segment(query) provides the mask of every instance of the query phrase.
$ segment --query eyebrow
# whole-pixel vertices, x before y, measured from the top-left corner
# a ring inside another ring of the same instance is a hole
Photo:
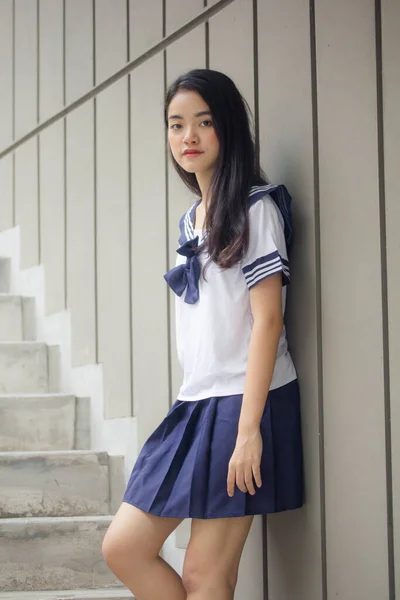
[[[205,111],[200,111],[193,116],[198,117],[206,115],[207,115],[211,116],[211,112],[207,110]],[[180,115],[172,115],[168,117],[168,120],[173,119],[182,119],[184,118]]]

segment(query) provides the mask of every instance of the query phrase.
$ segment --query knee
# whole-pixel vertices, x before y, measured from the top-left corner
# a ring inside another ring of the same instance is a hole
[[[223,591],[229,591],[233,595],[237,581],[237,570],[226,571],[226,568],[216,565],[203,565],[201,560],[197,563],[190,561],[186,562],[183,569],[182,578],[183,585],[188,596],[196,594],[200,592],[207,592],[211,597],[215,597]]]
[[[117,538],[113,533],[108,530],[103,540],[102,547],[102,553],[104,560],[109,568],[114,571],[113,567],[120,561],[123,552],[122,547]]]
[[[102,553],[104,560],[107,565],[114,573],[118,575],[118,572],[128,561],[131,567],[134,567],[139,557],[139,553],[135,551],[135,545],[131,543],[128,547],[122,536],[110,529],[109,529],[104,537],[102,545]]]

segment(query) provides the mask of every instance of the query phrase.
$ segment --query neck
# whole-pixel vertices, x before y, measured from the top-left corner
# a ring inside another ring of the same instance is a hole
[[[210,183],[212,175],[212,171],[210,172],[206,171],[208,172],[196,173],[197,180],[201,193],[201,203],[206,210],[208,208],[210,199],[209,194]]]

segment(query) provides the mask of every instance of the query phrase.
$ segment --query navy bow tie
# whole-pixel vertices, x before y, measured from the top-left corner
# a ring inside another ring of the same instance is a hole
[[[189,304],[195,304],[199,298],[199,282],[201,271],[201,266],[198,257],[200,252],[197,248],[199,239],[198,235],[196,238],[189,240],[180,247],[177,251],[179,254],[187,258],[186,263],[176,266],[165,274],[164,277],[171,289],[180,297],[186,289],[186,293],[184,301]]]

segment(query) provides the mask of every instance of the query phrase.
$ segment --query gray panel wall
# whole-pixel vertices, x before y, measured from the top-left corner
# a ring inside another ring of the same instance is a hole
[[[40,227],[41,260],[45,266],[46,287],[45,292],[46,309],[48,313],[57,312],[65,307],[65,219],[65,186],[64,121],[59,121],[43,131],[39,138],[39,157]]]
[[[374,3],[357,0],[352,3],[321,1],[316,5],[318,100],[318,113],[320,168],[322,333],[324,414],[327,578],[328,593],[348,597],[388,598],[388,555],[386,496],[385,433],[383,359],[381,262],[378,163]],[[353,149],[344,158],[344,147]]]
[[[301,382],[306,491],[306,505],[301,511],[267,517],[267,589],[270,600],[319,600],[337,596],[345,600],[394,600],[394,571],[400,555],[399,409],[395,400],[400,392],[397,364],[400,359],[399,202],[398,168],[400,77],[398,72],[400,8],[393,0],[311,1],[233,0],[207,22],[202,22],[155,56],[8,154],[10,144],[78,98],[203,11],[218,2],[191,1],[62,0],[3,0],[0,4],[0,153],[0,229],[21,226],[22,266],[45,264],[47,313],[71,310],[73,363],[77,366],[95,362],[103,363],[107,418],[137,415],[139,446],[143,443],[174,401],[183,376],[175,352],[173,295],[167,290],[161,275],[174,264],[178,237],[178,219],[193,200],[183,187],[169,161],[162,113],[163,93],[176,76],[190,68],[210,66],[231,75],[254,111],[262,164],[270,180],[286,183],[293,196],[296,231],[287,319],[289,339]],[[256,576],[253,560],[245,562],[240,595]],[[259,529],[251,543],[261,557]],[[261,600],[259,580],[252,594]]]
[[[39,136],[38,145],[40,217],[39,221],[40,241],[40,259],[45,265],[46,287],[46,306],[49,313],[65,308],[65,205],[64,158],[64,121],[59,121],[47,129]],[[44,122],[63,107],[65,90],[63,62],[64,58],[63,37],[63,29],[64,25],[62,0],[39,0],[38,29],[39,34],[38,45],[39,54],[38,59],[39,86],[38,95],[39,101],[38,112],[39,120]]]
[[[124,78],[107,89],[95,99],[96,161],[96,217],[98,336],[98,361],[103,364],[106,417],[111,418],[129,414],[131,410],[130,293],[131,289],[130,270],[129,176],[128,79]],[[127,6],[125,0],[100,0],[95,2],[95,83],[103,81],[124,64],[128,60],[127,19]]]
[[[48,118],[61,109],[64,103],[63,37],[63,4],[62,0],[39,0],[39,11],[38,20],[39,42],[39,120],[43,121]]]
[[[96,244],[95,229],[96,225],[95,198],[95,149],[94,104],[93,99],[66,116],[65,133],[66,165],[66,305],[71,311],[72,335],[71,333],[72,360],[75,367],[96,362],[98,338],[97,323],[97,309]],[[71,0],[66,3],[65,20],[65,86],[66,104],[69,104],[93,87],[94,75],[93,44],[94,46],[93,4],[91,0]]]
[[[38,123],[38,45],[37,41],[38,25],[37,2],[24,2],[24,0],[15,0],[14,5],[14,111],[15,133],[16,138],[20,137],[25,134]],[[26,268],[37,264],[40,260],[38,188],[38,164],[37,139],[33,139],[17,150],[15,156],[15,223],[21,227],[21,265]]]

